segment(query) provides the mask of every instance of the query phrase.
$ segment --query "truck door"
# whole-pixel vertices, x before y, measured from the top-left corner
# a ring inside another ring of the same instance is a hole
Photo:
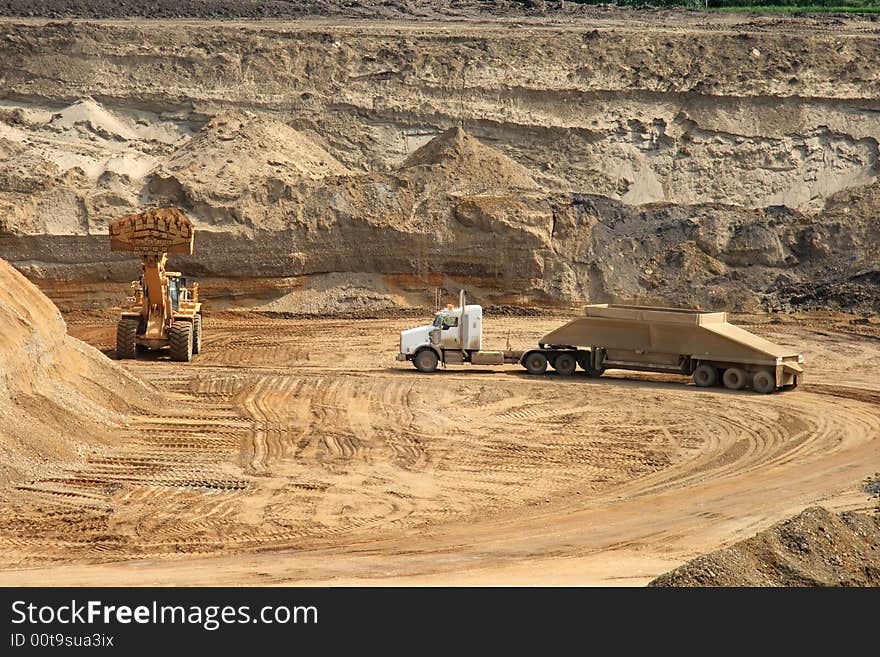
[[[440,343],[443,349],[452,349],[456,350],[461,348],[459,319],[459,315],[447,315],[442,318],[441,327],[441,339]]]

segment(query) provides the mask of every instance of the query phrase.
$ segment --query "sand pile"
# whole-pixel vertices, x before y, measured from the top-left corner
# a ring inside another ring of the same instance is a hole
[[[524,191],[538,191],[540,187],[531,176],[527,169],[502,153],[487,146],[457,126],[444,132],[411,154],[401,165],[399,174],[444,188],[447,192],[474,193],[501,192],[506,194]]]
[[[82,126],[94,132],[103,136],[125,140],[137,139],[136,132],[121,119],[93,100],[85,99],[75,103],[53,116],[50,125],[58,129],[68,129]]]
[[[697,558],[651,582],[652,586],[880,586],[880,516],[848,512],[836,515],[820,507],[810,507],[800,514],[730,547]]]
[[[91,99],[84,99],[62,108],[41,105],[4,103],[0,110],[0,233],[16,235],[105,235],[107,222],[134,211],[140,202],[147,175],[191,133],[187,122],[163,119],[153,112],[129,109],[112,111]]]
[[[82,446],[108,441],[108,431],[124,422],[131,403],[156,397],[156,393],[93,348],[67,335],[64,321],[52,302],[5,261],[0,260],[0,428],[0,482],[32,478],[64,463],[78,460]]]
[[[151,180],[150,189],[158,193],[173,193],[175,185],[179,185],[191,203],[207,200],[237,200],[252,194],[272,196],[284,194],[283,187],[303,181],[348,174],[348,170],[320,146],[303,134],[276,120],[246,112],[224,112],[212,119],[196,136],[175,152]]]
[[[364,274],[338,273],[311,276],[305,285],[257,309],[260,310],[302,315],[331,316],[358,316],[407,305],[402,298],[391,294],[381,276]]]

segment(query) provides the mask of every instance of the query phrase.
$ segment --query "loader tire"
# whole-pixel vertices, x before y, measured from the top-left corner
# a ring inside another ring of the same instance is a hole
[[[202,341],[202,318],[200,314],[196,314],[193,319],[193,355],[201,353]]]
[[[137,347],[136,341],[139,322],[138,319],[124,318],[119,320],[117,327],[116,344],[116,351],[118,359],[131,359],[136,357]]]
[[[168,335],[171,359],[175,361],[184,362],[191,362],[193,353],[193,324],[185,321],[176,321],[168,330]]]
[[[413,359],[413,363],[417,370],[423,373],[431,373],[436,371],[439,361],[438,357],[434,351],[430,349],[423,349],[416,354]]]
[[[717,384],[719,376],[718,371],[715,367],[707,364],[701,364],[693,371],[693,379],[697,387],[711,387]]]
[[[765,370],[760,370],[753,375],[752,382],[752,389],[756,392],[764,394],[768,394],[776,391],[776,379],[772,372]]]
[[[553,363],[553,367],[560,376],[569,376],[575,373],[577,365],[575,357],[569,353],[560,353],[555,359]]]
[[[732,390],[741,390],[747,385],[748,381],[747,373],[743,369],[736,367],[726,368],[722,377],[722,380],[725,387]]]

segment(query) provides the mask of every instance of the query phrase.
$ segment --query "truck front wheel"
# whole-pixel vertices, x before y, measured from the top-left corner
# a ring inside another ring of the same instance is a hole
[[[424,349],[418,352],[413,359],[413,364],[418,371],[425,373],[431,373],[436,371],[439,361],[438,357],[434,351],[430,349]]]
[[[548,363],[546,356],[542,353],[538,352],[534,352],[527,355],[523,360],[523,364],[529,374],[542,374],[546,371]]]

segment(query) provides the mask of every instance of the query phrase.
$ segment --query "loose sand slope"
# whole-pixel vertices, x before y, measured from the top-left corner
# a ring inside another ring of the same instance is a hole
[[[56,307],[33,285],[7,263],[0,259],[0,428],[0,483],[7,485],[38,476],[46,478],[64,468],[81,463],[83,450],[88,446],[99,450],[108,446],[110,434],[125,421],[130,399],[158,397],[125,370],[107,359],[94,348],[66,335],[66,327]]]

